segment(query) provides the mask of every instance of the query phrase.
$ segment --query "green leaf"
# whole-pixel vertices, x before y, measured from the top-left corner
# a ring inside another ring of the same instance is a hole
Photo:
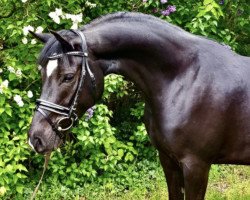
[[[218,26],[218,22],[216,21],[211,22],[216,26]]]
[[[128,152],[125,157],[125,161],[133,161],[134,160],[134,156],[129,152]]]
[[[230,41],[231,37],[230,35],[227,35],[226,38],[227,41]]]
[[[10,73],[9,76],[9,80],[12,81],[15,79],[16,79],[16,75],[14,73]]]
[[[28,172],[27,168],[21,164],[18,164],[17,166],[17,170],[18,168],[21,172],[22,171]]]
[[[22,120],[19,122],[19,128],[23,127],[23,126],[25,122]]]
[[[206,13],[212,10],[214,10],[214,8],[212,4],[210,4],[206,6],[205,11]]]
[[[216,19],[218,19],[218,15],[217,11],[213,8],[212,10],[211,8],[211,11]]]
[[[0,108],[0,114],[1,114],[6,110],[4,108]]]
[[[214,0],[204,0],[203,3],[205,5],[206,5],[214,3]]]
[[[16,191],[21,194],[23,193],[24,186],[20,185],[19,185],[17,186],[16,187]]]
[[[78,140],[82,141],[86,141],[87,140],[87,136],[83,135],[79,135],[77,136]]]
[[[5,102],[5,97],[1,95],[0,96],[0,106],[3,106]]]
[[[118,155],[120,158],[123,157],[124,153],[123,149],[120,149],[116,152],[118,152]]]
[[[205,15],[207,12],[206,10],[201,10],[196,17],[198,18]]]
[[[12,112],[11,108],[7,107],[5,111],[9,116],[12,116]]]
[[[204,15],[204,17],[207,21],[208,20],[212,17],[209,15]]]
[[[7,29],[13,29],[15,27],[13,26],[15,25],[11,24],[7,26]]]

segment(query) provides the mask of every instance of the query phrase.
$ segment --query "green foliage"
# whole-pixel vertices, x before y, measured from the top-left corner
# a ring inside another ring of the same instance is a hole
[[[140,10],[147,13],[155,15],[170,22],[180,26],[188,31],[196,34],[201,35],[214,39],[223,44],[229,45],[234,50],[241,54],[246,55],[250,55],[250,44],[249,40],[250,24],[250,5],[247,0],[237,0],[233,1],[225,0],[221,1],[217,0],[203,0],[199,1],[195,0],[186,1],[176,0],[170,0],[165,4],[160,4],[159,1],[148,0]],[[167,16],[164,16],[160,13],[170,5],[176,5],[176,11]]]
[[[224,15],[221,8],[218,4],[218,3],[215,2],[215,0],[204,0],[203,2],[203,6],[199,7],[199,12],[197,16],[197,18],[199,18],[207,14],[207,13],[211,13],[211,15],[215,17],[218,21],[219,18],[224,16]]]
[[[93,0],[89,1],[83,0],[71,0],[67,1],[53,0],[28,1],[22,0],[0,0],[1,7],[0,12],[0,153],[0,196],[10,197],[15,195],[20,199],[24,196],[30,195],[30,189],[25,188],[28,183],[32,188],[37,182],[43,166],[43,158],[31,151],[27,144],[27,134],[31,120],[35,99],[39,96],[41,83],[39,72],[35,63],[42,44],[35,44],[35,40],[29,35],[25,35],[24,27],[32,26],[36,32],[41,26],[45,32],[52,30],[68,29],[77,25],[82,25],[101,15],[117,11],[138,11],[154,15],[179,26],[193,33],[211,38],[228,45],[238,52],[244,55],[250,55],[249,36],[249,14],[250,10],[247,0],[224,1],[221,6],[217,0],[191,1],[171,0],[164,4],[157,0],[149,0],[144,2],[140,0],[121,0],[115,1]],[[53,154],[47,173],[46,183],[50,185],[54,183],[60,183],[66,188],[78,188],[82,186],[86,187],[94,182],[108,190],[118,192],[113,188],[119,188],[119,191],[141,185],[140,180],[142,173],[155,177],[156,168],[151,162],[155,162],[156,152],[150,144],[142,120],[144,105],[140,94],[132,83],[125,81],[123,77],[113,75],[107,77],[105,81],[105,90],[102,102],[96,106],[94,115],[88,122],[84,116],[78,127],[72,131],[71,139]],[[161,12],[170,8],[167,6],[176,6],[176,10],[167,15]],[[59,19],[50,12],[55,12],[59,15]],[[72,21],[72,13],[78,22]],[[65,189],[61,188],[62,194]],[[62,8],[62,12],[58,8]]]
[[[55,180],[49,184],[45,183],[42,184],[36,198],[40,200],[47,199],[55,200],[59,199],[70,200],[74,199],[77,200],[83,199],[96,200],[110,199],[108,200],[140,200],[144,199],[153,200],[165,200],[167,196],[166,184],[162,169],[160,166],[159,161],[147,162],[138,162],[140,173],[131,173],[128,178],[130,181],[125,190],[121,185],[117,185],[117,179],[110,179],[110,181],[104,184],[101,184],[96,181],[100,178],[98,176],[92,184],[86,183],[85,182],[84,187],[78,186],[72,190],[73,189],[60,182]],[[249,183],[250,170],[245,166],[212,165],[209,178],[209,184],[207,189],[206,198],[208,200],[222,200],[226,199],[231,200],[248,200],[250,196],[250,181]],[[23,196],[18,196],[17,200],[28,200],[32,192],[33,185],[29,183],[23,192]],[[49,174],[45,175],[45,180],[50,179]],[[10,199],[10,196],[6,196],[2,199]],[[123,171],[119,173],[127,174],[128,173]]]

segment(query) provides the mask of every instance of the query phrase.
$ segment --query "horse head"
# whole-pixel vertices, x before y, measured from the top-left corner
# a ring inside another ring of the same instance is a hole
[[[40,54],[38,62],[40,66],[42,79],[42,90],[40,98],[36,102],[37,106],[33,117],[31,126],[28,134],[29,138],[29,143],[37,153],[42,153],[49,152],[58,147],[65,135],[78,119],[78,118],[82,116],[87,109],[94,105],[96,101],[100,98],[103,92],[104,83],[104,75],[101,69],[96,66],[98,62],[94,62],[94,54],[89,51],[87,45],[84,35],[79,31],[65,31],[53,32],[49,34],[43,34],[31,33],[37,38],[46,44]]]

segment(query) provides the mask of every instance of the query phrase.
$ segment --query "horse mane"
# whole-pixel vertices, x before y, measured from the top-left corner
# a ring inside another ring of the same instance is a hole
[[[179,35],[186,36],[190,36],[198,38],[203,40],[207,40],[209,42],[215,43],[220,45],[226,49],[231,51],[231,47],[223,43],[221,43],[216,40],[212,38],[207,38],[206,36],[196,35],[185,30],[177,26],[166,21],[156,17],[152,15],[145,14],[137,12],[128,12],[124,11],[122,12],[118,12],[105,15],[100,17],[93,20],[88,24],[87,24],[80,29],[84,31],[85,30],[89,28],[97,26],[107,22],[111,23],[118,22],[141,22],[145,23],[149,25],[152,23],[161,25],[162,26],[166,26],[173,31],[175,36],[181,34]]]

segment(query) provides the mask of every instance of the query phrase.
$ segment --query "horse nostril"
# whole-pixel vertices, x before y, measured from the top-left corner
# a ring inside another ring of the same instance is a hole
[[[34,136],[34,146],[35,150],[39,153],[41,153],[45,150],[45,146],[43,140],[41,138],[36,136],[35,138]]]

